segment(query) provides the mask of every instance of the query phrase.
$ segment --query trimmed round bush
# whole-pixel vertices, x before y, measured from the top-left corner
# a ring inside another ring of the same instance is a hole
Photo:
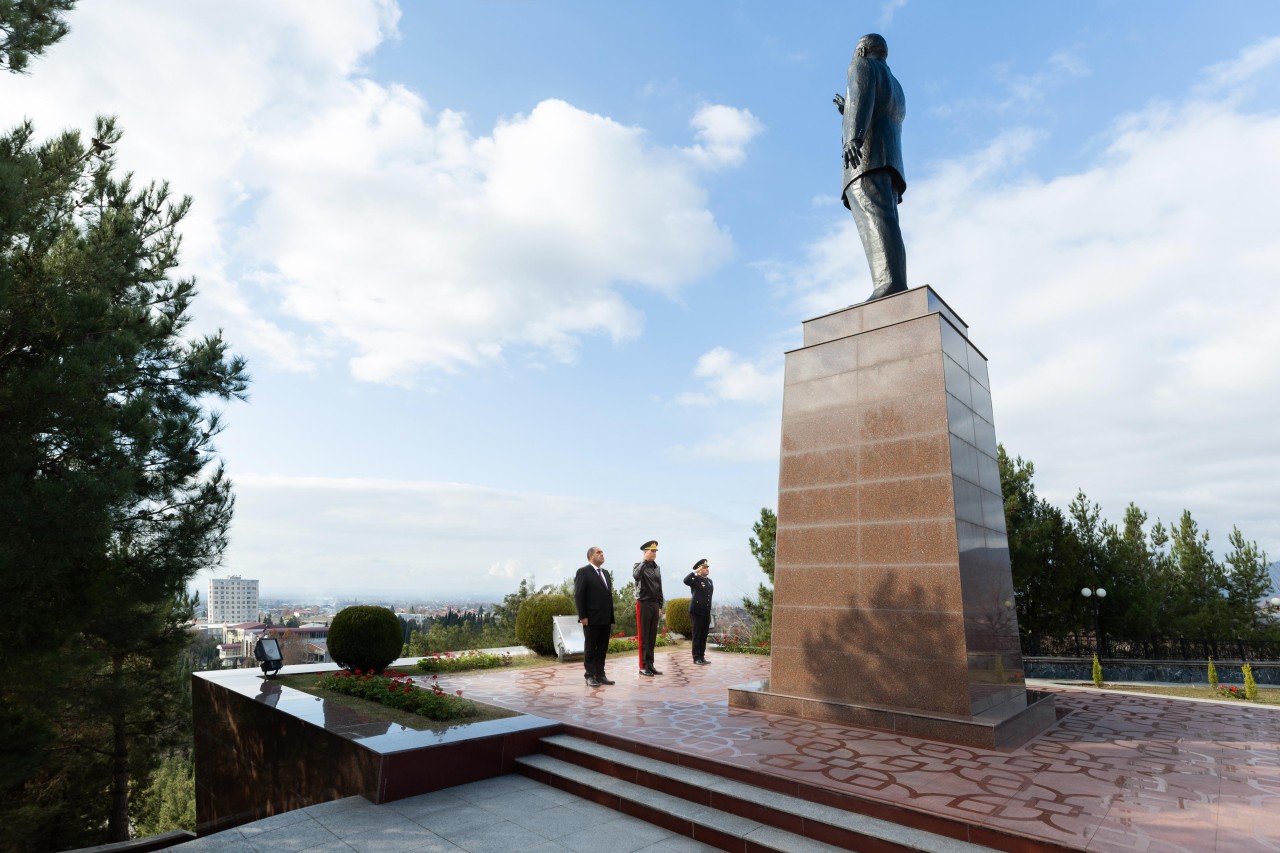
[[[565,595],[555,594],[536,594],[526,599],[519,609],[516,620],[515,630],[517,641],[540,655],[549,655],[555,653],[552,628],[552,619],[556,616],[576,615],[576,607],[572,599]]]
[[[692,636],[692,622],[689,614],[690,598],[686,597],[666,600],[665,611],[666,625],[669,630],[687,638]]]
[[[396,659],[401,656],[403,639],[399,620],[391,610],[382,607],[357,605],[345,608],[335,615],[328,632],[328,648],[333,661],[348,669],[381,673]]]

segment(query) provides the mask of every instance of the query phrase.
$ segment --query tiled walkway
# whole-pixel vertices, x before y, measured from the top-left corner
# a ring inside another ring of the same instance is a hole
[[[1143,851],[1180,853],[1280,851],[1280,709],[1059,688],[1058,707],[1070,712],[1053,727],[1015,752],[999,752],[727,708],[725,687],[768,676],[768,658],[713,653],[711,667],[693,667],[686,651],[658,657],[663,677],[637,678],[631,659],[611,659],[608,671],[618,684],[593,690],[585,685],[580,666],[569,665],[512,672],[497,671],[442,679],[447,690],[462,689],[471,698],[596,730],[938,814],[967,819],[1091,851]]]

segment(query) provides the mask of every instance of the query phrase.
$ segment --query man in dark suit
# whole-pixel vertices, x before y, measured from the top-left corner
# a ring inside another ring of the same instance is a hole
[[[853,214],[872,275],[874,289],[867,301],[907,290],[906,261],[897,208],[906,189],[902,157],[901,128],[905,115],[905,98],[901,87],[887,65],[888,46],[882,36],[874,33],[861,37],[848,70],[846,96],[836,95],[834,101],[843,118],[843,168],[842,201]]]
[[[711,616],[711,605],[713,593],[713,584],[709,577],[709,562],[704,558],[697,562],[690,573],[684,578],[684,583],[692,589],[692,595],[688,611],[692,624],[692,652],[693,662],[698,665],[709,665],[705,657],[705,651]]]
[[[605,662],[614,616],[611,577],[603,571],[604,555],[602,549],[592,546],[587,553],[588,564],[579,569],[575,575],[574,592],[577,615],[584,631],[584,676],[589,686],[596,687],[617,683],[605,676]]]

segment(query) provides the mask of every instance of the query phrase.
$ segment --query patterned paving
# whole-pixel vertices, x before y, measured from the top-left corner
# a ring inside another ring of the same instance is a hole
[[[617,685],[593,689],[585,685],[580,664],[451,676],[441,686],[463,690],[467,697],[610,734],[928,812],[966,820],[1099,853],[1126,851],[1188,853],[1280,850],[1280,709],[1056,688],[1058,708],[1069,712],[1052,728],[1013,752],[1000,752],[728,708],[726,687],[768,677],[768,658],[714,653],[711,667],[693,666],[686,652],[659,652],[658,667],[666,673],[654,680],[636,677],[633,658],[610,659],[609,670]]]

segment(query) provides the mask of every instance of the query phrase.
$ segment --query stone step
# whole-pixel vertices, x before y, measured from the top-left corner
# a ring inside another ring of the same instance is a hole
[[[708,806],[698,804],[545,755],[534,755],[515,759],[520,771],[531,778],[700,842],[722,850],[744,853],[748,850],[775,853],[842,853],[846,849],[816,841]]]
[[[516,760],[525,775],[719,848],[736,851],[770,850],[802,853],[851,850],[869,853],[988,853],[991,848],[804,800],[711,773],[658,760],[568,735],[558,735],[542,738],[543,753]]]

